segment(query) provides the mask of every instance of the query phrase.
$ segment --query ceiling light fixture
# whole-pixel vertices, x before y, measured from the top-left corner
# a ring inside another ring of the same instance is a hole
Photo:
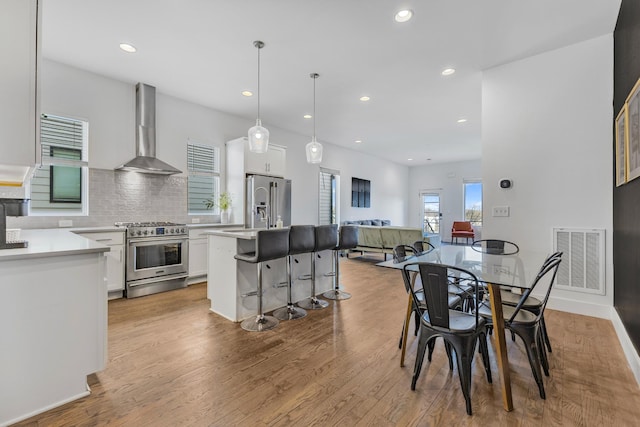
[[[463,123],[467,122],[467,119],[465,118],[461,118],[457,120],[457,123]]]
[[[362,96],[361,98],[360,96],[360,101],[361,101],[365,102],[370,100],[370,97],[368,96]]]
[[[133,45],[126,43],[120,43],[119,45],[120,49],[126,52],[131,53],[135,53],[137,50]]]
[[[313,80],[313,120],[313,133],[312,140],[306,146],[306,152],[307,162],[312,164],[319,163],[322,161],[323,148],[321,144],[317,142],[316,137],[315,116],[316,118],[316,81],[319,76],[316,72],[309,75]]]
[[[413,158],[409,158],[406,160],[410,161],[413,161]]]
[[[243,91],[241,94],[246,97],[250,97],[254,95],[253,94],[251,91]]]
[[[362,143],[362,140],[355,140],[355,143],[359,144]]]
[[[258,78],[257,90],[258,112],[256,123],[256,125],[250,128],[248,132],[249,148],[251,152],[260,153],[266,153],[268,148],[269,138],[269,131],[265,128],[262,125],[260,117],[260,50],[264,47],[264,43],[261,41],[254,41],[253,43],[258,51],[258,70],[257,74]]]
[[[302,117],[305,119],[309,119],[312,118],[312,115],[306,114]]]
[[[407,10],[401,10],[396,13],[394,18],[396,22],[402,23],[405,22],[409,21],[412,17],[413,13],[413,11],[409,9],[405,9]]]
[[[457,71],[453,68],[446,68],[442,70],[441,74],[444,76],[448,76],[453,74]]]

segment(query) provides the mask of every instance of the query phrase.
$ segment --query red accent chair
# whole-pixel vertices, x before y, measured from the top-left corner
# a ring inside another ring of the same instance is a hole
[[[466,238],[468,244],[469,239],[474,240],[474,231],[472,227],[471,222],[467,221],[454,221],[453,223],[451,235],[452,235],[452,244],[455,238],[455,243],[457,243],[457,238]]]

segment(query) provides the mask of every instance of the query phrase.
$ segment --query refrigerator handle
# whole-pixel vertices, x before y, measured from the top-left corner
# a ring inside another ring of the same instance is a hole
[[[275,224],[277,220],[278,210],[277,202],[278,200],[278,187],[277,182],[271,182],[270,186],[271,188],[270,195],[271,201],[270,199],[271,205],[271,220],[272,224]]]

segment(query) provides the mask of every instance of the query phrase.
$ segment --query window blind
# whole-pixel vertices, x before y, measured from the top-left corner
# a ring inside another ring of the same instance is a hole
[[[218,214],[219,210],[216,205],[211,209],[206,209],[206,203],[208,199],[217,202],[220,192],[219,190],[220,168],[219,148],[189,141],[187,145],[188,181],[188,209],[190,214]]]
[[[87,146],[87,122],[69,118],[43,114],[41,118],[41,128],[40,135],[42,151],[42,161],[44,165],[49,165],[53,164],[58,165],[74,166],[78,167],[87,166],[87,151],[85,147]],[[70,155],[65,155],[68,153],[74,153]]]

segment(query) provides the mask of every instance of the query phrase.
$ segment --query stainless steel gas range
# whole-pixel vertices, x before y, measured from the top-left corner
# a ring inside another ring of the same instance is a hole
[[[185,224],[179,224],[167,222],[143,222],[139,223],[125,222],[117,222],[116,226],[126,228],[126,266],[125,279],[126,283],[125,294],[127,298],[132,298],[179,288],[186,287],[188,274],[188,231]]]

